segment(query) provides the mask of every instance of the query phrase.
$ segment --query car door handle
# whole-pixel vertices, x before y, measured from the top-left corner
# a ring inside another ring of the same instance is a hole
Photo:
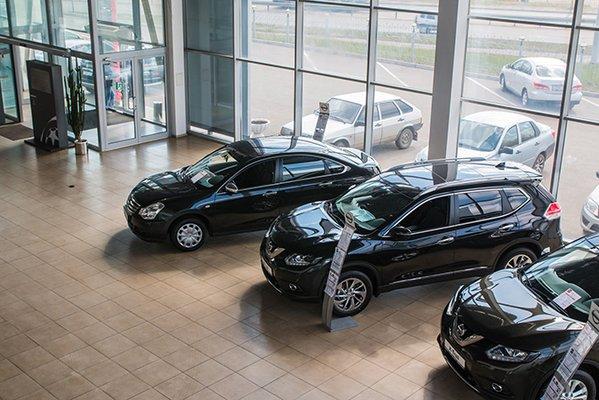
[[[264,193],[262,196],[267,198],[272,197],[278,194],[278,192],[274,191],[271,191]]]
[[[329,187],[333,186],[333,183],[331,182],[324,182],[317,185],[320,187]]]
[[[374,125],[375,127],[379,127],[383,125],[381,124],[383,123],[379,122]]]
[[[492,234],[491,235],[492,238],[495,238],[503,236],[506,233],[510,231],[514,228],[515,228],[516,224],[510,223],[512,224],[505,224],[501,226]]]
[[[453,237],[447,237],[440,240],[435,244],[440,245],[446,245],[454,242],[455,238]]]
[[[541,143],[537,141],[536,143],[535,141],[535,146],[541,145],[539,144]]]
[[[402,122],[405,121],[405,118],[401,117],[398,119],[398,122]]]

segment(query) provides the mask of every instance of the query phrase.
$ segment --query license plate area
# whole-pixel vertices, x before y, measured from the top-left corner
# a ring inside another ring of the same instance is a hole
[[[466,361],[451,344],[446,340],[445,340],[443,344],[444,347],[447,352],[450,356],[462,369],[466,369]]]

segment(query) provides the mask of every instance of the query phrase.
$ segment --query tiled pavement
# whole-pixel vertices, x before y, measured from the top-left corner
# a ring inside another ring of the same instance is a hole
[[[125,400],[302,399],[376,400],[381,399],[478,399],[447,369],[435,343],[441,311],[456,283],[402,290],[379,297],[358,317],[359,327],[348,332],[326,333],[320,325],[319,305],[293,302],[275,294],[262,279],[257,252],[261,234],[241,235],[211,240],[202,251],[180,254],[167,245],[142,243],[126,229],[121,207],[131,187],[145,175],[192,162],[217,145],[192,137],[143,145],[138,147],[76,158],[72,151],[47,154],[24,144],[0,138],[0,398],[4,400],[23,399]]]

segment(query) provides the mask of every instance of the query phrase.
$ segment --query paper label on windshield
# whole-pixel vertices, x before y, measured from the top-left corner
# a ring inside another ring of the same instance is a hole
[[[198,173],[191,177],[191,181],[194,183],[195,183],[204,178],[208,175],[208,171],[204,170],[202,170],[198,172]]]
[[[556,305],[558,305],[561,309],[566,310],[570,306],[582,298],[577,292],[576,293],[573,289],[569,288],[556,297],[553,301]]]

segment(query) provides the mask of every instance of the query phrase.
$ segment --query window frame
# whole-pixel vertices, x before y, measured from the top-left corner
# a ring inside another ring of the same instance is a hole
[[[517,124],[515,124],[504,130],[505,134],[504,132],[501,142],[500,148],[503,147],[514,148],[519,146],[522,144],[520,134],[520,132]],[[506,146],[505,144],[505,140],[508,133],[512,128],[515,128],[518,143],[514,146]]]
[[[517,124],[517,128],[519,133],[520,141],[520,145],[521,145],[539,137],[540,133],[536,128],[532,121],[524,121]],[[528,124],[531,128],[535,135],[528,139],[524,140],[522,133],[522,130],[520,126],[524,124]]]
[[[414,212],[423,206],[430,202],[435,200],[440,199],[447,197],[449,202],[448,207],[449,215],[447,216],[447,228],[450,227],[453,219],[453,215],[455,207],[454,202],[454,196],[450,193],[446,193],[441,195],[428,198],[421,202],[417,205],[409,210],[409,212],[405,213],[398,222],[399,225]],[[411,231],[411,235],[418,235],[429,232],[439,230],[445,229],[446,227],[441,227],[437,228],[433,228],[415,231]]]

